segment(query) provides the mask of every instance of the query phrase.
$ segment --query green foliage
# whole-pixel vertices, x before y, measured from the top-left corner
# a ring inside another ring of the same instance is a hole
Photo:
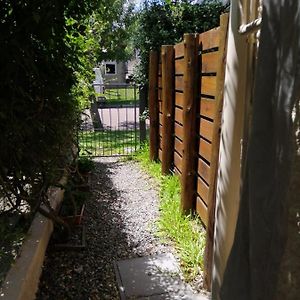
[[[73,18],[67,18],[66,21],[68,33],[66,37],[66,42],[71,50],[76,51],[79,58],[78,64],[72,69],[76,78],[76,83],[73,87],[72,92],[75,98],[79,101],[81,109],[87,107],[90,101],[95,98],[94,90],[91,84],[94,78],[93,69],[97,63],[106,60],[126,60],[131,57],[133,51],[133,47],[128,41],[132,30],[132,26],[134,18],[133,11],[133,6],[130,1],[124,0],[107,0],[99,2],[97,7],[83,20],[78,21]]]
[[[206,31],[219,25],[219,15],[224,12],[225,8],[221,1],[215,0],[206,0],[200,3],[194,3],[188,0],[174,1],[163,1],[153,0],[151,1],[144,1],[144,5],[138,15],[136,23],[136,30],[134,40],[135,46],[139,51],[141,62],[137,71],[136,80],[142,83],[147,82],[148,72],[148,62],[150,50],[159,50],[161,45],[175,44],[181,40],[184,33],[200,33]]]
[[[149,159],[149,147],[148,143],[145,143],[145,144],[141,146],[140,150],[135,153],[137,155],[133,156],[133,159],[137,160],[141,165],[143,169],[147,171],[151,176],[159,180],[160,180],[162,176],[161,173],[161,164],[157,162],[151,162]]]
[[[13,1],[3,0],[0,7],[0,78],[0,101],[1,105],[0,114],[0,212],[16,209],[23,203],[30,207],[31,211],[35,211],[43,199],[46,203],[48,187],[57,181],[65,164],[73,158],[70,150],[75,142],[80,111],[92,93],[92,67],[101,59],[112,58],[114,49],[119,48],[118,57],[126,57],[128,53],[125,46],[118,47],[121,35],[126,31],[126,22],[130,21],[130,5],[123,11],[126,0],[98,0],[76,1],[59,0],[48,1],[36,0]]]
[[[158,221],[158,234],[161,238],[172,241],[180,256],[182,269],[186,280],[189,281],[193,280],[203,268],[203,260],[205,244],[205,232],[198,217],[190,214],[188,215],[183,215],[180,206],[180,184],[178,176],[161,176],[161,164],[149,161],[149,146],[145,145],[137,154],[135,159],[139,161],[143,168],[152,176],[157,179],[160,185],[160,217]]]
[[[70,89],[74,81],[70,66],[74,61],[69,54],[70,61],[66,61],[69,51],[64,42],[65,32],[64,28],[66,3],[59,1],[46,2],[42,1],[20,1],[16,2],[4,1],[1,6],[0,13],[1,22],[0,53],[0,65],[1,87],[0,100],[1,104],[0,123],[0,145],[0,182],[1,188],[0,195],[4,196],[17,206],[24,200],[34,209],[36,205],[36,198],[46,193],[47,187],[57,176],[56,170],[63,165],[64,158],[62,153],[71,147],[77,119],[77,104],[71,96]]]
[[[80,157],[77,162],[78,167],[78,171],[82,174],[82,173],[84,174],[89,172],[93,170],[94,170],[95,166],[93,160],[92,160],[88,157]]]
[[[186,216],[182,214],[180,207],[180,184],[178,176],[166,176],[161,183],[161,193],[160,216],[158,223],[159,232],[160,236],[169,238],[174,242],[175,246],[179,253],[184,274],[187,281],[193,280],[199,273],[202,268],[203,270],[203,259],[205,244],[205,234],[199,218],[190,214]]]

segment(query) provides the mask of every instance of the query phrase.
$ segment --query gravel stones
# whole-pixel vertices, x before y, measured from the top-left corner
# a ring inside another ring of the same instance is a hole
[[[155,230],[155,221],[158,216],[158,193],[152,181],[139,167],[135,162],[122,162],[114,158],[95,159],[96,170],[92,176],[91,189],[92,193],[91,198],[87,201],[84,219],[84,223],[86,227],[86,249],[81,251],[54,251],[50,244],[48,249],[38,292],[37,299],[89,299],[93,300],[102,299],[119,299],[119,295],[117,290],[113,265],[114,260],[136,257],[173,251],[169,246],[162,244],[154,234]]]

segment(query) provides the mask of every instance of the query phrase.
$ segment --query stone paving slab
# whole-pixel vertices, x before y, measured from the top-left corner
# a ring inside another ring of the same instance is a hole
[[[204,300],[208,299],[201,296],[193,294],[192,289],[182,281],[179,275],[179,267],[177,262],[173,255],[169,253],[152,256],[143,257],[119,261],[115,262],[115,269],[120,296],[122,300],[140,299],[141,300],[161,300],[166,299],[179,300]]]

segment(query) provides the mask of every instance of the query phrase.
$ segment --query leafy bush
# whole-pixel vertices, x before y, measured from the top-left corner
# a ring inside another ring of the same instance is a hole
[[[94,162],[89,158],[87,157],[80,157],[77,162],[78,166],[78,170],[79,172],[84,174],[89,172],[93,170],[94,170],[95,166]]]
[[[70,152],[76,127],[77,117],[77,101],[70,95],[70,90],[74,81],[71,65],[76,63],[77,58],[71,53],[64,41],[66,33],[65,24],[66,14],[78,13],[77,7],[67,7],[67,1],[53,1],[49,2],[41,1],[4,1],[1,6],[0,17],[2,21],[0,25],[1,31],[0,65],[1,87],[0,100],[1,104],[0,123],[0,145],[0,168],[1,202],[5,201],[1,209],[16,208],[24,201],[33,210],[37,209],[40,199],[44,198],[48,187],[60,175],[58,170],[62,168],[66,159],[65,154]]]
[[[134,40],[135,47],[138,49],[141,61],[135,76],[137,81],[143,83],[147,82],[148,74],[148,62],[150,50],[159,50],[161,45],[175,44],[181,40],[184,33],[200,33],[206,31],[219,25],[219,16],[226,8],[221,1],[215,0],[205,0],[200,3],[194,3],[194,1],[185,0],[177,1],[165,1],[154,0],[150,1],[144,1],[142,8],[138,15]]]
[[[126,14],[121,11],[126,0],[98,0],[76,1],[58,0],[48,1],[36,0],[13,1],[3,0],[0,7],[0,75],[1,79],[0,84],[0,146],[0,215],[12,210],[19,210],[20,205],[24,204],[33,212],[37,210],[41,201],[47,202],[47,191],[49,186],[55,184],[62,173],[63,167],[76,158],[76,153],[70,152],[75,141],[80,111],[92,92],[92,65],[103,58],[111,58],[112,52],[118,45],[118,37],[112,32],[120,34],[126,30],[123,18]],[[99,39],[105,31],[107,40]],[[119,56],[124,55],[125,49],[117,52]]]

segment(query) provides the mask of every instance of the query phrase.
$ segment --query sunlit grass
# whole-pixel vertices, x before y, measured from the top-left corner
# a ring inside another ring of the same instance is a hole
[[[79,139],[80,155],[102,156],[117,155],[126,155],[132,153],[138,149],[139,139],[139,132],[132,130],[100,130],[98,131],[81,131],[79,134]]]
[[[161,176],[161,163],[149,161],[149,149],[148,145],[144,145],[134,158],[138,161],[146,172],[147,172],[157,180],[160,186],[160,217],[157,223],[158,230],[157,234],[164,240],[171,241],[177,250],[181,260],[182,269],[186,280],[189,281],[193,280],[200,272],[203,268],[203,260],[205,244],[205,232],[198,216],[192,215],[191,214],[187,215],[182,214],[180,207],[180,184],[178,176]]]
[[[121,87],[117,88],[105,89],[104,93],[102,94],[97,94],[98,97],[104,97],[106,103],[113,103],[130,104],[134,104],[137,98],[138,100],[139,98],[139,93],[138,88],[130,87],[124,88],[126,87]]]

